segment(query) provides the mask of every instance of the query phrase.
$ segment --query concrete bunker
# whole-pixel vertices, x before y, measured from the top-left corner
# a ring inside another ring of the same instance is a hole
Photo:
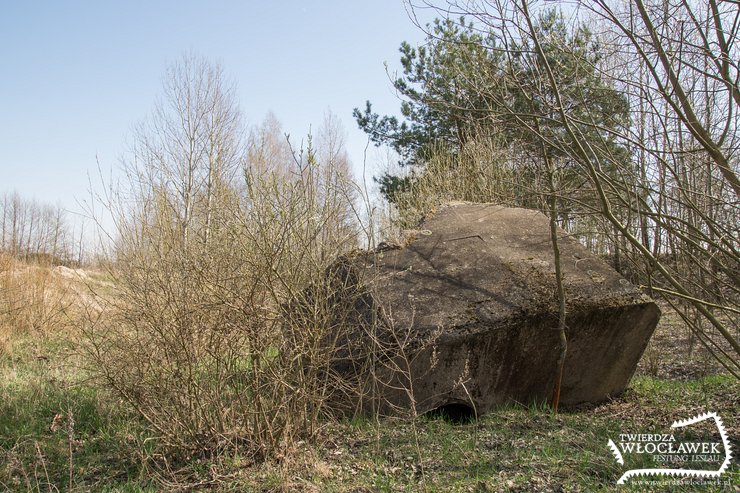
[[[363,376],[373,375],[372,389],[363,386],[354,397],[343,391],[339,408],[395,414],[413,407],[418,415],[437,410],[457,416],[481,415],[504,403],[530,404],[548,401],[553,390],[558,349],[557,316],[553,257],[547,217],[537,211],[491,205],[458,202],[447,204],[430,214],[419,227],[422,232],[403,246],[393,246],[340,258],[327,275],[327,283],[340,287],[332,290],[332,304],[349,306],[352,313],[333,325],[330,341],[334,341],[332,369],[347,379],[359,382]],[[660,312],[656,304],[567,233],[560,230],[560,247],[568,315],[568,349],[561,392],[561,405],[599,402],[623,392],[659,320]]]

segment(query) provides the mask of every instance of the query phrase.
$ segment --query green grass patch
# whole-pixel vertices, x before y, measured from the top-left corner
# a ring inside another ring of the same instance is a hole
[[[135,416],[122,410],[111,397],[92,386],[75,383],[81,375],[70,355],[65,353],[68,346],[58,341],[49,341],[39,353],[39,344],[23,343],[15,345],[13,353],[0,358],[0,467],[0,491],[66,491],[98,489],[117,484],[122,487],[141,477],[140,444],[145,436],[145,429]]]
[[[232,449],[208,455],[187,455],[176,462],[162,453],[155,438],[147,430],[144,422],[124,405],[86,379],[68,341],[52,340],[43,342],[25,341],[14,345],[14,352],[0,356],[0,491],[159,491],[179,488],[218,491],[440,491],[732,491],[730,486],[690,486],[629,484],[618,488],[615,482],[628,467],[654,467],[649,457],[630,457],[625,467],[617,464],[606,443],[624,433],[670,433],[670,423],[712,410],[721,415],[739,453],[737,403],[740,399],[740,386],[734,377],[718,375],[687,381],[672,381],[648,377],[635,378],[623,396],[602,405],[553,414],[547,406],[504,406],[478,419],[457,424],[440,416],[424,416],[413,422],[405,420],[356,418],[338,423],[326,423],[318,443],[293,443],[286,455],[268,463],[255,463],[252,458]],[[736,460],[721,480],[736,485],[740,476]],[[690,437],[703,438],[699,431]]]

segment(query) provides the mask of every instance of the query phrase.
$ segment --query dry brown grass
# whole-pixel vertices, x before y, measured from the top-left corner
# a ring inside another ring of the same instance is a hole
[[[16,259],[6,254],[0,253],[0,354],[10,350],[14,341],[20,338],[30,336],[45,337],[49,334],[68,330],[73,326],[72,307],[77,297],[77,293],[72,286],[75,280],[60,275],[60,270],[43,263],[31,263]]]

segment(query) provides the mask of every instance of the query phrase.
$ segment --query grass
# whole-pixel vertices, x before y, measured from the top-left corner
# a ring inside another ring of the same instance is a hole
[[[639,378],[623,398],[595,408],[553,416],[549,411],[539,408],[504,407],[469,425],[454,425],[440,419],[426,419],[414,425],[406,423],[383,423],[375,430],[358,429],[336,448],[343,453],[329,450],[320,457],[338,472],[334,480],[322,482],[320,490],[349,491],[371,485],[374,491],[414,491],[418,489],[433,491],[573,491],[616,490],[615,483],[623,471],[606,449],[606,442],[624,432],[649,432],[666,431],[673,419],[688,417],[698,409],[686,403],[710,395],[721,395],[722,399],[709,399],[714,408],[736,427],[736,412],[731,403],[740,397],[738,386],[730,377],[712,377],[701,383],[674,385],[648,378]],[[416,426],[420,442],[418,450],[413,440],[412,426]],[[733,474],[724,477],[737,482],[739,469],[735,465]],[[637,485],[626,491],[643,491],[645,487]],[[659,418],[664,415],[674,415],[665,423]],[[353,475],[352,470],[363,470],[360,476]],[[653,402],[655,407],[644,407],[647,402]],[[652,411],[660,410],[657,420]],[[685,487],[675,491],[691,490]]]
[[[45,344],[20,342],[0,362],[0,491],[156,491],[195,487],[220,491],[564,491],[616,491],[615,482],[625,469],[617,464],[605,444],[625,432],[668,432],[669,423],[710,409],[721,414],[737,447],[738,414],[733,404],[740,401],[740,384],[731,376],[715,375],[689,381],[672,381],[646,376],[635,378],[623,397],[597,407],[552,415],[548,408],[507,406],[467,424],[455,424],[439,417],[423,417],[413,424],[406,421],[357,419],[340,423],[327,423],[318,444],[296,443],[294,453],[270,464],[254,464],[235,450],[215,457],[185,457],[174,462],[157,453],[156,438],[148,435],[143,424],[120,403],[91,385],[73,383],[85,374],[74,365],[75,356],[66,342],[52,339]],[[740,472],[736,462],[722,479],[738,483]],[[682,486],[667,491],[716,491],[711,488]],[[633,485],[619,490],[645,491],[645,485]],[[666,491],[665,485],[654,491]]]
[[[695,365],[698,371],[675,378],[663,368],[692,368],[692,362],[668,361],[650,362],[650,372],[644,364],[623,395],[602,405],[552,414],[547,406],[505,406],[476,420],[453,423],[441,416],[425,416],[416,421],[356,419],[338,423],[326,422],[316,443],[296,442],[288,453],[268,463],[256,463],[236,449],[207,454],[167,454],[136,413],[88,380],[76,351],[77,339],[71,330],[16,333],[11,346],[0,352],[0,491],[129,491],[308,491],[365,492],[418,491],[732,491],[733,486],[649,485],[633,483],[617,488],[616,481],[627,468],[656,466],[645,456],[626,457],[626,466],[617,464],[606,444],[610,438],[616,440],[620,433],[668,433],[671,422],[711,410],[722,415],[736,452],[740,456],[738,403],[740,399],[740,383],[733,377]],[[735,458],[730,470],[721,479],[731,485],[740,485],[740,469]],[[681,357],[679,330],[659,334],[658,341],[673,333],[671,356]],[[715,430],[702,428],[695,438],[699,440]]]
[[[74,384],[81,372],[72,365],[69,347],[59,341],[47,344],[43,355],[39,355],[37,344],[16,344],[11,355],[4,355],[0,360],[0,470],[0,490],[63,491],[96,487],[111,483],[128,484],[141,473],[141,462],[136,458],[146,432],[134,415],[122,411],[114,400],[93,386]],[[133,491],[141,491],[137,484]]]

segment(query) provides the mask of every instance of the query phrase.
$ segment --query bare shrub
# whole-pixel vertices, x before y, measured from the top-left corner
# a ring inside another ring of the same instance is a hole
[[[357,233],[349,217],[354,186],[349,181],[347,161],[335,128],[327,125],[315,148],[311,137],[305,149],[287,153],[277,138],[264,138],[280,126],[267,125],[246,140],[235,99],[219,68],[199,58],[187,57],[167,73],[164,101],[147,126],[142,127],[126,167],[129,189],[111,195],[107,205],[117,224],[111,262],[116,293],[106,297],[102,312],[91,315],[86,328],[87,348],[96,373],[150,424],[162,443],[180,451],[202,450],[211,453],[239,444],[257,459],[277,456],[298,437],[315,433],[327,390],[318,376],[330,350],[322,344],[328,318],[326,297],[310,300],[308,316],[299,327],[291,327],[284,308],[306,296],[306,287],[324,277],[326,268],[336,255],[355,247]],[[266,148],[270,145],[281,145],[278,153]]]
[[[505,148],[497,137],[479,139],[470,139],[462,147],[458,154],[452,154],[440,147],[431,152],[429,160],[421,171],[412,175],[408,188],[396,194],[393,199],[397,214],[396,223],[403,228],[415,228],[423,216],[443,203],[451,201],[466,201],[487,203],[514,204],[519,203],[517,194],[524,195],[525,186],[519,179],[521,175],[516,172],[516,168],[506,156]]]

